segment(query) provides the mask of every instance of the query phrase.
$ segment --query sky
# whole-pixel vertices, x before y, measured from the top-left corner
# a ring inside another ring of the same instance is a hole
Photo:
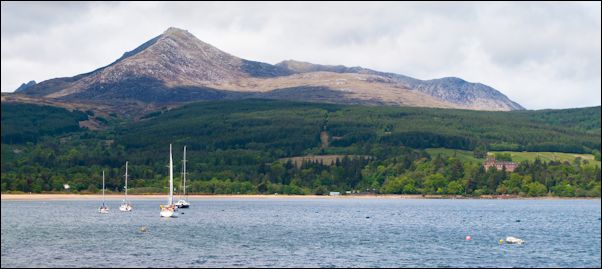
[[[12,92],[22,83],[32,80],[38,82],[57,77],[74,76],[106,65],[172,26],[187,30],[203,41],[238,57],[273,64],[290,59],[322,64],[360,66],[380,71],[393,72],[421,79],[459,77],[471,82],[479,82],[493,87],[528,109],[561,108],[596,106],[601,104],[601,2],[437,2],[345,2],[242,2],[213,3],[209,2],[1,2],[1,92]]]

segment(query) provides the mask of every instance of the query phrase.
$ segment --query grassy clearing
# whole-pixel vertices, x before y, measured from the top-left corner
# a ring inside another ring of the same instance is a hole
[[[538,158],[542,160],[547,162],[552,161],[558,161],[565,162],[563,161],[574,162],[575,158],[580,157],[584,160],[594,163],[600,166],[601,162],[599,161],[595,161],[593,154],[578,154],[570,153],[548,152],[519,152],[505,151],[501,151],[498,153],[510,153],[513,161],[520,162],[526,160],[532,161]],[[498,152],[488,152],[489,154],[493,154]]]
[[[601,165],[601,161],[595,161],[593,154],[578,154],[570,153],[548,152],[524,152],[502,151],[491,151],[487,154],[503,153],[507,153],[511,154],[512,160],[516,162],[520,162],[526,160],[533,161],[538,158],[545,162],[554,161],[554,160],[564,162],[564,161],[573,162],[576,157],[580,157],[584,160],[586,160],[599,166]],[[442,148],[431,148],[425,150],[433,156],[440,154],[444,156],[454,156],[459,159],[465,161],[481,162],[484,160],[474,158],[472,151],[459,150]]]
[[[461,150],[442,148],[430,148],[425,150],[432,156],[438,156],[436,155],[440,154],[443,156],[454,157],[462,161],[477,162],[481,162],[484,160],[475,158],[472,151]]]

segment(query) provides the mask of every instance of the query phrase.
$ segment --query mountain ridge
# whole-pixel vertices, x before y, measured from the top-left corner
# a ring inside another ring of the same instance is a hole
[[[192,101],[221,99],[231,96],[242,98],[264,96],[268,98],[335,103],[357,103],[361,104],[453,108],[480,110],[520,110],[524,108],[493,88],[479,83],[470,83],[458,78],[443,78],[431,80],[420,80],[399,74],[382,72],[360,67],[330,66],[290,60],[273,65],[266,63],[239,58],[200,40],[186,30],[171,27],[164,32],[123,55],[109,65],[76,76],[50,79],[27,87],[18,93],[27,95],[55,99],[96,101],[100,98],[117,102],[138,101],[153,103],[183,103]],[[296,89],[294,96],[286,96],[284,89]],[[206,94],[209,92],[221,93],[217,95]],[[306,97],[303,90],[308,88]],[[333,96],[332,91],[338,91]]]

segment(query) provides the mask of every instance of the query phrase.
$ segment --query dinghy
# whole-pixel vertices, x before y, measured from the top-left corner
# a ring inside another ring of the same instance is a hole
[[[508,236],[507,238],[506,236],[505,242],[509,244],[519,244],[519,245],[524,243],[525,241],[523,239],[512,237],[513,236]]]

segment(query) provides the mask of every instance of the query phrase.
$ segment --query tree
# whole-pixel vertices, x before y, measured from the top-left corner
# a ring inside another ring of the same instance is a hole
[[[479,159],[483,159],[487,157],[487,152],[488,150],[486,144],[482,143],[479,143],[473,150],[473,155],[474,157]]]
[[[462,185],[456,181],[452,181],[448,183],[446,190],[447,193],[450,194],[458,195],[463,193],[464,191]]]
[[[527,195],[530,196],[534,197],[535,196],[542,196],[546,195],[547,191],[546,187],[542,184],[538,182],[532,182],[528,184],[527,183],[526,189],[527,187]]]
[[[88,192],[91,193],[97,193],[98,191],[98,189],[95,184],[90,184],[87,189]]]

